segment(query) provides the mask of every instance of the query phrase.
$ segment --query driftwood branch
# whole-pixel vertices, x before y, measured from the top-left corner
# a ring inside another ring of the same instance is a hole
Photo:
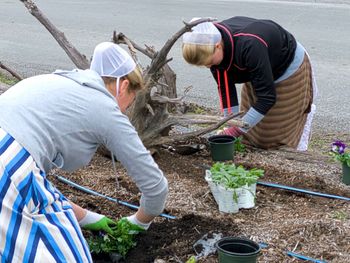
[[[118,33],[118,35],[114,30],[112,39],[114,43],[119,44],[124,44],[128,45],[128,43],[135,49],[137,50],[151,59],[153,59],[156,53],[153,49],[149,47],[143,48],[139,45],[133,41],[128,38],[127,36],[122,33]]]
[[[197,124],[216,124],[221,117],[217,116],[210,115],[194,114],[185,114],[181,115],[171,115],[178,120],[179,124],[180,125],[185,125],[185,126]],[[240,119],[232,119],[227,121],[227,123],[231,126],[235,126],[244,128],[248,128],[250,126],[249,125]]]
[[[147,68],[143,75],[147,87],[139,92],[133,105],[128,115],[146,146],[152,146],[186,139],[205,134],[216,129],[226,122],[239,115],[232,115],[204,129],[181,135],[168,136],[171,127],[180,123],[175,117],[169,116],[168,109],[168,104],[177,103],[183,98],[177,98],[176,93],[176,75],[169,66],[168,62],[172,60],[167,58],[168,53],[176,41],[185,33],[191,30],[193,26],[203,22],[213,21],[213,18],[204,18],[188,23],[184,22],[185,26],[172,36],[157,53],[151,45],[144,48],[127,38],[124,34],[113,32],[113,42],[119,44],[126,44],[135,61],[138,62],[136,54],[136,50],[147,56],[151,59],[151,63]],[[46,28],[64,50],[73,62],[78,68],[85,69],[89,67],[89,61],[70,44],[66,38],[63,32],[59,31],[41,12],[32,0],[20,0],[34,17]],[[158,98],[152,99],[150,94],[154,86],[156,86]],[[165,103],[158,103],[163,101]]]
[[[154,74],[156,74],[165,63],[166,65],[167,56],[172,47],[179,38],[185,33],[190,31],[192,27],[193,27],[203,22],[209,22],[215,20],[211,18],[204,18],[196,20],[190,23],[183,23],[186,25],[177,32],[169,39],[167,41],[160,51],[157,53],[150,66],[147,73],[147,79],[145,79],[145,83],[146,83],[152,79]]]
[[[167,96],[162,95],[158,93],[153,94],[151,97],[152,101],[155,101],[159,103],[163,103],[178,104],[182,104],[184,99],[189,91],[194,87],[192,85],[185,88],[184,95],[180,97],[170,98]],[[163,83],[157,82],[157,84],[165,87],[168,88],[168,85],[167,85]]]
[[[127,45],[131,55],[133,59],[136,63],[137,64],[142,68],[142,66],[136,54],[137,53],[136,50],[138,50],[134,47],[134,43],[129,39],[122,33],[120,33],[117,37],[116,32],[115,30],[113,33],[113,42],[116,43],[115,39],[120,38],[122,39],[123,43]]]
[[[13,70],[7,66],[5,65],[0,61],[0,68],[1,68],[7,71],[8,72],[14,77],[19,80],[22,80],[23,78]]]
[[[183,141],[191,139],[208,133],[219,128],[219,127],[227,122],[232,119],[241,115],[243,113],[237,113],[239,114],[230,115],[224,118],[220,121],[206,128],[191,132],[183,134],[175,135],[166,137],[162,137],[156,141],[153,142],[152,145],[153,146],[165,144],[169,144],[173,143],[177,141]]]
[[[166,96],[161,95],[157,93],[152,96],[151,95],[151,100],[159,103],[163,103],[178,104],[182,104],[183,102],[181,98],[170,98]]]
[[[68,41],[63,32],[59,31],[49,20],[39,9],[33,1],[29,0],[20,0],[34,17],[46,28],[55,39],[76,66],[81,69],[85,69],[89,68],[90,63],[84,55],[83,55]]]

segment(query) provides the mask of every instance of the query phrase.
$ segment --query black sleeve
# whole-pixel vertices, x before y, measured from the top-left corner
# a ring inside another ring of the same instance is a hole
[[[276,94],[275,87],[272,70],[270,62],[268,53],[268,49],[263,43],[258,40],[254,38],[250,38],[246,43],[244,49],[242,53],[242,57],[249,72],[252,86],[254,88],[257,99],[256,103],[252,107],[261,114],[265,115],[275,103],[276,99]]]
[[[237,96],[237,92],[235,84],[230,75],[226,71],[222,69],[218,69],[214,67],[211,67],[211,72],[213,76],[217,83],[218,90],[220,101],[221,108],[222,110],[239,105]]]

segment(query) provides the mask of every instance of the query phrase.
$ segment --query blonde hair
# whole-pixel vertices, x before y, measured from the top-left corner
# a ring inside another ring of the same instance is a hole
[[[214,53],[215,49],[215,45],[202,45],[196,44],[184,43],[182,46],[182,53],[185,60],[190,64],[199,66],[203,66],[207,65],[211,63],[212,56]]]
[[[142,75],[141,70],[137,65],[134,70],[125,76],[121,77],[128,80],[129,82],[128,90],[129,92],[142,90],[144,87],[144,81]],[[110,82],[116,81],[116,78],[112,77],[101,76],[106,85],[107,84],[112,83]]]
[[[138,91],[144,88],[144,82],[141,70],[137,65],[134,70],[127,75],[126,77],[129,81],[129,91]]]

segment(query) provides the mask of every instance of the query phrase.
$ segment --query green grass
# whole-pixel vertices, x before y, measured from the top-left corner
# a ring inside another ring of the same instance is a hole
[[[349,216],[346,212],[340,211],[335,211],[332,216],[332,218],[340,220],[345,220],[349,218]]]
[[[18,82],[18,80],[5,74],[1,72],[0,73],[0,83],[3,83],[9,85],[13,85]]]

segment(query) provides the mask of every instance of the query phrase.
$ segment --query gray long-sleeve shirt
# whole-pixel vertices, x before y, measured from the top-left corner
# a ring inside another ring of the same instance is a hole
[[[100,77],[96,72],[89,70],[74,70],[72,71],[57,71],[53,74],[41,75],[25,79],[12,87],[0,96],[0,126],[17,140],[32,156],[41,170],[48,172],[53,168],[61,168],[68,171],[73,171],[88,164],[96,151],[99,145],[104,145],[113,153],[126,169],[142,193],[141,204],[147,214],[154,215],[160,214],[164,207],[166,196],[168,191],[166,179],[143,144],[126,116],[122,114],[114,97],[109,93]]]

